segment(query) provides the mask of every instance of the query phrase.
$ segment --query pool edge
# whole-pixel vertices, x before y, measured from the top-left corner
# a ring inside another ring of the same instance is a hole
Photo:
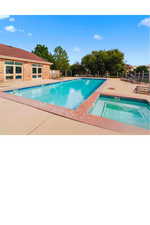
[[[96,100],[99,96],[104,94],[104,93],[100,93],[103,86],[107,83],[107,79],[103,79],[106,81],[92,93],[76,110],[73,110],[62,107],[49,104],[40,102],[38,101],[25,98],[18,96],[7,94],[6,91],[0,92],[0,97],[26,105],[30,106],[39,110],[45,111],[50,113],[70,119],[80,122],[84,123],[101,128],[115,131],[121,134],[150,134],[148,130],[134,126],[129,125],[109,119],[92,115],[87,114],[87,112],[95,102]],[[108,93],[109,94],[105,93],[106,95],[122,97],[131,98],[133,99],[132,97],[128,97],[124,95],[116,95]],[[63,82],[65,81],[63,81],[58,81],[54,83]],[[12,89],[10,90],[15,90],[19,88],[14,88],[16,89]],[[37,86],[43,86],[41,85],[34,85]],[[134,99],[139,99],[140,98],[136,98]],[[32,87],[34,86],[30,86],[28,87]],[[145,101],[149,102],[148,100]]]

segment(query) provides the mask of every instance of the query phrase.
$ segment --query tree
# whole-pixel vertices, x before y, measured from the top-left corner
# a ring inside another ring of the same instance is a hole
[[[81,62],[82,62],[83,67],[87,69],[86,70],[90,73],[94,73],[93,74],[95,73],[97,69],[96,68],[96,59],[94,55],[93,54],[89,54],[83,57]]]
[[[77,63],[74,64],[70,66],[70,70],[72,71],[72,75],[79,74],[80,74],[80,75],[85,73],[86,71],[83,65],[77,62]]]
[[[96,73],[104,74],[106,70],[106,64],[105,66],[106,56],[106,51],[94,51],[92,52],[93,56],[93,59],[95,59],[94,67],[95,69],[94,68],[94,73],[98,74]]]
[[[148,69],[147,66],[141,65],[143,66],[139,66],[134,70],[138,73],[139,72],[143,72],[144,70],[144,73],[148,73]]]
[[[60,46],[56,47],[56,49],[55,47],[53,56],[54,60],[54,68],[61,71],[63,74],[69,67],[69,59],[66,51]]]
[[[106,69],[109,73],[116,74],[118,72],[122,72],[124,69],[124,54],[120,51],[117,49],[113,49],[115,50],[109,50],[108,49],[106,58],[105,63]]]
[[[54,59],[51,53],[49,53],[48,49],[49,48],[44,45],[38,44],[37,44],[33,51],[31,52],[42,58],[48,61],[49,62],[54,63]]]
[[[107,50],[96,51],[92,51],[91,54],[89,54],[83,57],[82,60],[82,64],[86,69],[90,70],[92,74],[99,74],[97,73],[103,74],[107,72],[114,74],[115,74],[124,70],[124,54],[117,49],[113,49],[115,50],[111,50],[105,51]]]

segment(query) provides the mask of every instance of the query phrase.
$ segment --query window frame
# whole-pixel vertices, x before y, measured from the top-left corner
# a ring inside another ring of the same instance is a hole
[[[32,67],[32,75],[33,75],[37,74],[37,67]],[[35,68],[36,72],[34,73],[33,71]]]
[[[5,80],[9,80],[10,77],[11,80],[15,80],[17,79],[16,76],[21,76],[20,80],[21,79],[23,78],[23,64],[22,62],[7,60],[4,62],[4,78]],[[12,67],[13,69],[13,73],[7,73],[7,67]],[[16,72],[16,68],[18,67],[21,68],[21,72],[19,73]]]
[[[23,67],[19,65],[15,65],[15,74],[18,74],[16,75],[21,74],[22,74],[23,68]],[[21,72],[20,73],[16,72],[17,67],[18,68],[21,68]]]
[[[5,73],[8,77],[10,74],[10,76],[14,75],[14,66],[12,65],[6,65],[5,68]],[[12,73],[7,73],[7,69],[9,69],[6,67],[11,67],[12,69]]]
[[[32,79],[38,79],[42,78],[42,73],[43,65],[41,64],[32,64]],[[37,72],[33,73],[33,69],[37,70],[35,71]],[[39,73],[39,68],[41,70]]]

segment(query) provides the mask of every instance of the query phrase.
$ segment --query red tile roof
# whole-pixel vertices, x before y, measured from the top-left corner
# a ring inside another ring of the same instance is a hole
[[[0,44],[0,55],[2,56],[19,58],[24,59],[42,62],[46,62],[48,63],[47,61],[42,58],[41,58],[36,55],[32,53],[19,48],[14,47],[2,44]]]

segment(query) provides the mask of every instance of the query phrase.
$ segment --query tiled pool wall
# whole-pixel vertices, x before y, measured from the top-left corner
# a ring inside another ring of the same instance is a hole
[[[89,108],[88,113],[92,115],[97,115],[95,116],[107,118],[113,120],[127,124],[143,128],[147,130],[150,130],[150,104],[147,100],[143,100],[132,98],[114,96],[102,95],[96,100],[93,104],[91,108]]]
[[[44,84],[34,85],[26,86],[28,87],[15,88],[11,89],[13,88],[4,91],[4,92],[9,93],[15,90],[21,90],[25,89],[34,88],[42,86],[46,86],[55,84],[59,83],[70,82],[71,81],[85,79],[102,80],[106,81],[108,79],[104,78],[88,78],[82,77],[84,78],[79,78],[68,80],[58,81]]]

